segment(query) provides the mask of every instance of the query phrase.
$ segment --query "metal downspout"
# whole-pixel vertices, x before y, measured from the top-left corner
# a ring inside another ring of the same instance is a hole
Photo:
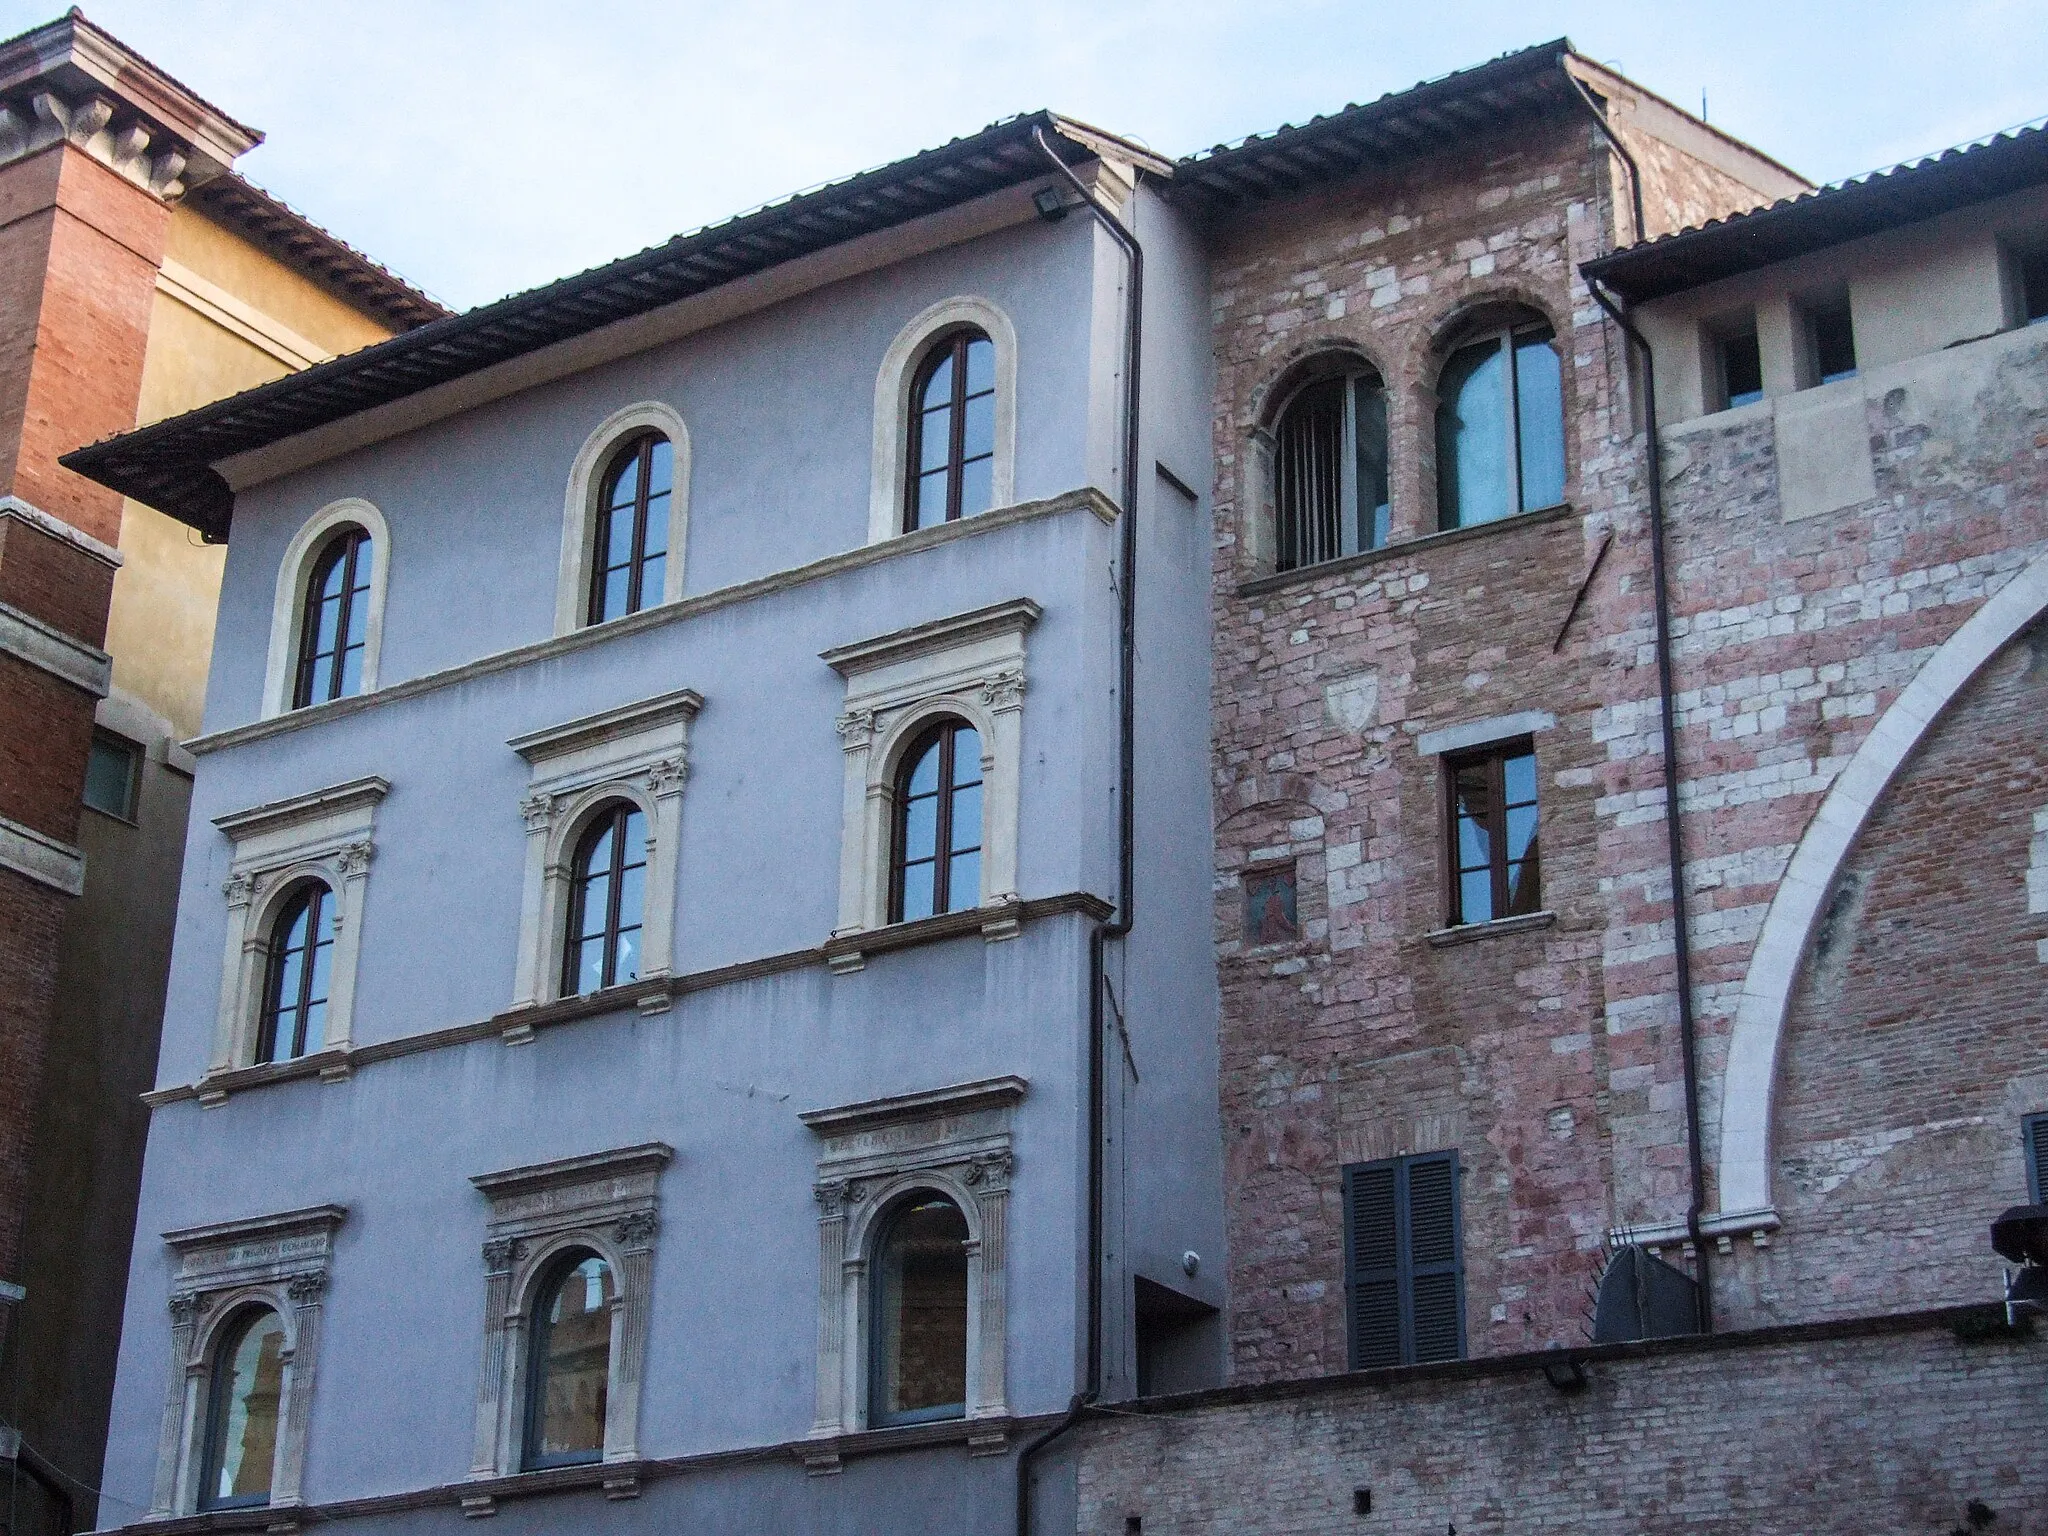
[[[1588,279],[1588,290],[1639,353],[1642,368],[1655,638],[1658,678],[1667,855],[1672,891],[1675,978],[1683,1060],[1689,1178],[1686,1230],[1695,1256],[1699,1331],[1704,1335],[1714,1330],[1709,1254],[1701,1227],[1705,1190],[1696,1035],[1680,803],[1674,699],[1674,676],[1660,442],[1655,388],[1654,355],[1648,341],[1599,283]],[[1628,173],[1636,242],[1647,237],[1639,166],[1583,83],[1566,68],[1565,76]]]
[[[1126,305],[1124,428],[1119,563],[1119,708],[1118,901],[1114,917],[1091,930],[1089,954],[1088,1059],[1088,1249],[1085,1384],[1059,1425],[1027,1446],[1019,1456],[1017,1478],[1017,1536],[1031,1536],[1031,1468],[1040,1453],[1077,1424],[1100,1396],[1103,1376],[1103,1239],[1105,1158],[1104,1003],[1106,942],[1126,938],[1134,926],[1135,764],[1135,593],[1143,280],[1143,251],[1134,235],[1101,204],[1054,149],[1043,126],[1033,128],[1033,141],[1059,176],[1074,189],[1081,203],[1128,257],[1130,276]]]

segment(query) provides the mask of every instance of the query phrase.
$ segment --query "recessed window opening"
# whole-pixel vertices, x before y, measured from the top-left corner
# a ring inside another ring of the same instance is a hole
[[[319,1048],[324,1043],[335,935],[335,905],[333,893],[319,881],[306,881],[288,898],[272,926],[255,1060],[258,1064],[293,1059]]]
[[[1536,760],[1527,740],[1446,759],[1450,793],[1451,926],[1479,923],[1541,911]]]
[[[1350,1367],[1359,1369],[1454,1360],[1465,1356],[1461,1227],[1457,1154],[1453,1149],[1346,1167],[1343,1173]]]
[[[109,732],[96,730],[91,740],[82,801],[89,808],[125,821],[135,821],[143,750],[139,745]]]
[[[2022,317],[2023,323],[2029,325],[2048,321],[2048,245],[2019,253],[2017,261]]]
[[[1275,437],[1276,569],[1285,571],[1384,546],[1388,538],[1389,500],[1387,407],[1384,386],[1376,372],[1361,370],[1316,380],[1297,391],[1281,415]]]
[[[660,433],[645,433],[627,442],[614,456],[601,481],[587,622],[595,625],[660,603],[664,593],[673,475],[673,445]]]
[[[1295,943],[1300,937],[1298,915],[1296,866],[1291,863],[1246,871],[1241,878],[1243,894],[1243,942],[1252,946]]]
[[[579,995],[638,979],[641,956],[647,857],[645,813],[628,801],[616,801],[604,807],[583,832],[573,861],[562,982],[563,996]]]
[[[979,732],[963,721],[951,718],[930,729],[913,744],[897,777],[890,921],[903,922],[978,906],[981,899],[981,866],[983,775]]]
[[[611,1270],[602,1258],[587,1249],[573,1249],[559,1257],[537,1289],[531,1320],[530,1367],[523,1466],[529,1470],[599,1461],[603,1455],[610,1379],[611,1314],[615,1288]]]
[[[889,1219],[877,1248],[874,1275],[871,1425],[878,1427],[963,1416],[966,1396],[968,1297],[967,1223],[951,1200],[929,1194],[910,1197]]]
[[[314,564],[307,583],[293,702],[295,708],[360,693],[369,617],[373,548],[369,534],[360,527],[348,527],[331,539]]]
[[[256,1307],[227,1327],[216,1350],[208,1388],[198,1504],[201,1511],[265,1505],[269,1502],[282,1403],[286,1330],[276,1311]]]
[[[1564,498],[1565,468],[1561,366],[1553,329],[1547,322],[1533,321],[1500,330],[1459,347],[1447,360],[1439,381],[1436,425],[1439,526],[1446,531],[1559,504]]]
[[[2048,1203],[2048,1113],[2029,1115],[2023,1121],[2023,1141],[2027,1156],[2027,1171],[2030,1202],[2036,1204]]]
[[[982,513],[992,504],[995,445],[995,357],[993,343],[980,330],[962,329],[939,341],[914,375],[911,399],[908,488],[903,527],[907,532]]]
[[[1802,311],[1813,383],[1826,384],[1856,376],[1857,364],[1851,309],[1847,296],[1843,295],[1808,305]]]
[[[1718,377],[1719,408],[1728,409],[1761,401],[1764,395],[1760,346],[1753,320],[1745,329],[1722,334],[1714,338],[1713,348]]]

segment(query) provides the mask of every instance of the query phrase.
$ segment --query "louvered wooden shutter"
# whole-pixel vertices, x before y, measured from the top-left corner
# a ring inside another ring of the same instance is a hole
[[[1347,1168],[1345,1172],[1346,1211],[1348,1232],[1347,1255],[1351,1369],[1363,1369],[1404,1363],[1400,1294],[1400,1259],[1398,1233],[1397,1165],[1391,1162]]]
[[[2029,1117],[2025,1122],[2031,1201],[2036,1204],[2048,1203],[2048,1113]]]
[[[1462,1261],[1456,1152],[1448,1151],[1348,1167],[1344,1172],[1346,1231],[1346,1277],[1351,1369],[1459,1359],[1464,1353]]]

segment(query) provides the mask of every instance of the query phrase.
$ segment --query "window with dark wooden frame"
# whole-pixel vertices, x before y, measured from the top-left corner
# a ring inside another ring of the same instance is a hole
[[[1561,364],[1553,329],[1545,320],[1515,324],[1459,346],[1447,360],[1439,379],[1436,423],[1439,530],[1465,527],[1562,503],[1566,488]]]
[[[265,986],[255,1057],[258,1064],[294,1059],[320,1047],[324,1038],[334,940],[335,900],[327,885],[307,880],[289,897],[270,928]]]
[[[86,806],[107,815],[131,823],[135,821],[144,749],[140,745],[110,732],[95,730],[92,736],[82,797]]]
[[[323,548],[308,578],[300,638],[293,702],[295,709],[359,693],[367,638],[374,542],[362,527],[349,527],[336,534]]]
[[[1458,926],[1535,913],[1542,910],[1536,764],[1532,745],[1526,739],[1445,758],[1447,793],[1447,856],[1450,877],[1449,926]]]
[[[556,1258],[536,1291],[530,1322],[530,1344],[522,1467],[526,1471],[601,1461],[608,1407],[614,1280],[610,1267],[593,1251],[578,1248]]]
[[[664,600],[673,482],[673,444],[659,433],[644,433],[629,440],[615,451],[601,480],[593,542],[587,620],[593,626],[658,604]]]
[[[1458,1155],[1450,1150],[1348,1166],[1343,1171],[1349,1364],[1354,1369],[1457,1360],[1466,1355]]]
[[[919,737],[906,754],[896,782],[892,852],[890,921],[909,921],[976,906],[980,902],[982,823],[982,766],[979,733],[964,721],[948,718]]]
[[[1276,570],[1290,570],[1384,546],[1389,530],[1388,428],[1385,389],[1376,371],[1355,366],[1349,371],[1309,382],[1296,392],[1280,415],[1274,439],[1275,464]]]
[[[995,442],[995,353],[990,339],[978,330],[962,329],[938,341],[915,373],[910,397],[909,468],[903,526],[905,533],[987,511],[992,501]]]
[[[932,1192],[911,1194],[887,1219],[872,1266],[870,1428],[961,1417],[965,1412],[968,1327],[968,1226],[954,1202]]]
[[[580,995],[637,979],[641,953],[647,855],[645,814],[631,802],[617,801],[603,806],[581,834],[572,864],[561,991],[564,996]]]
[[[2027,1116],[2023,1122],[2023,1136],[2027,1158],[2027,1171],[2031,1204],[2048,1204],[2048,1113]]]
[[[270,1502],[276,1445],[281,1420],[286,1334],[277,1312],[258,1306],[229,1323],[215,1349],[207,1392],[197,1507],[201,1512],[261,1506]]]

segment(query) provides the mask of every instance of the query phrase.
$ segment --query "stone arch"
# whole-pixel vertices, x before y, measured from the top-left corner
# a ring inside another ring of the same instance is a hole
[[[1752,955],[1735,1014],[1724,1075],[1719,1149],[1715,1167],[1722,1215],[1731,1219],[1772,1213],[1771,1134],[1778,1064],[1786,1019],[1811,945],[1837,876],[1869,817],[1916,748],[1943,712],[1993,657],[2048,609],[2048,555],[2041,555],[2020,571],[1937,649],[1878,721],[1826,795],[1785,868]]]
[[[936,338],[962,328],[978,329],[989,338],[994,350],[996,375],[991,507],[1000,508],[1015,500],[1016,397],[1018,370],[1016,328],[1005,311],[987,298],[964,294],[939,301],[912,318],[893,339],[877,372],[874,409],[869,543],[880,543],[901,533],[904,514],[911,389],[919,364]]]
[[[292,710],[308,582],[318,559],[336,535],[351,527],[363,529],[370,541],[371,571],[359,692],[367,695],[377,688],[390,560],[390,539],[388,523],[377,506],[360,497],[346,497],[323,506],[297,530],[287,546],[279,566],[267,652],[262,711],[266,719]]]

